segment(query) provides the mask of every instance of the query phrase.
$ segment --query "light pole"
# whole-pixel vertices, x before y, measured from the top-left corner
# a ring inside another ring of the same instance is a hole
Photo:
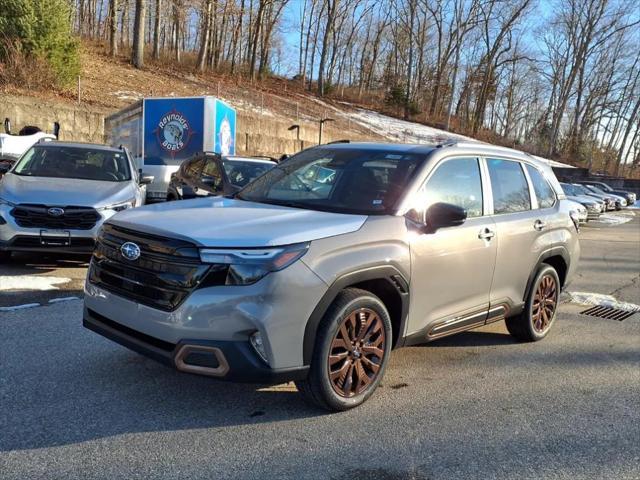
[[[323,144],[322,143],[322,140],[323,126],[325,122],[330,122],[335,120],[331,118],[324,118],[319,120],[319,145]]]
[[[301,149],[302,147],[300,140],[300,125],[298,124],[294,124],[287,128],[290,131],[296,130],[296,139]]]
[[[290,131],[296,130],[296,138],[299,142],[300,138],[300,125],[296,124],[292,125],[287,129]]]

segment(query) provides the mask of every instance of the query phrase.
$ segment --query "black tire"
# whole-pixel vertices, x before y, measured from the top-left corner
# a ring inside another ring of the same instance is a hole
[[[542,264],[538,270],[527,296],[525,307],[521,314],[506,319],[506,327],[510,334],[519,341],[524,342],[539,341],[547,335],[556,319],[559,301],[560,289],[560,281],[556,270],[548,264]]]
[[[343,411],[360,405],[372,395],[383,377],[390,354],[392,342],[392,329],[390,317],[382,301],[370,292],[353,288],[349,288],[342,291],[336,298],[319,324],[308,378],[295,382],[299,391],[310,404],[331,411]],[[345,354],[341,353],[336,355],[336,342],[342,342],[338,337],[345,331],[351,332],[358,338],[363,337],[356,347],[352,346],[350,352],[345,347],[346,356],[333,365],[343,366],[333,371],[344,371],[343,391],[350,390],[355,377],[356,383],[354,395],[346,396],[338,393],[336,383],[340,382],[342,375],[334,380],[330,380],[330,353],[334,359]],[[384,352],[381,357],[371,353],[372,349]],[[383,343],[378,350],[372,342],[376,343],[383,339]],[[354,321],[354,328],[350,329],[347,322]],[[366,327],[370,318],[372,322],[371,326]],[[344,323],[346,330],[340,330]],[[367,383],[361,383],[363,377]]]
[[[0,263],[6,263],[10,260],[11,256],[11,252],[9,251],[0,251]]]

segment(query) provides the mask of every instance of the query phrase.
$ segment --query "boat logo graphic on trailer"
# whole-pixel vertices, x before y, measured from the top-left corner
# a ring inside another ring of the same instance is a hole
[[[194,133],[186,117],[175,109],[162,116],[155,131],[161,147],[172,155],[174,155],[187,147],[191,137]]]

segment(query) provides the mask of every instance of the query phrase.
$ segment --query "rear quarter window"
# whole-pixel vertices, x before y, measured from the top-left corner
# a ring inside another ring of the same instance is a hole
[[[538,208],[550,208],[555,204],[556,198],[555,192],[544,177],[537,168],[527,164],[526,167],[533,186],[538,203]]]

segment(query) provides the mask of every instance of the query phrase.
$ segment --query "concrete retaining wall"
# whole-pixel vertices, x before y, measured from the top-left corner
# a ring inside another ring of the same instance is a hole
[[[108,109],[99,108],[60,102],[48,101],[32,98],[0,95],[0,122],[9,117],[12,125],[12,133],[16,133],[23,127],[27,125],[36,126],[47,132],[51,133],[53,129],[53,123],[56,121],[60,123],[60,139],[102,143],[104,139],[104,117],[109,113]]]
[[[33,125],[51,133],[55,120],[61,125],[60,139],[67,140],[93,142],[101,143],[105,142],[105,117],[114,113],[111,109],[74,104],[70,102],[45,101],[29,97],[20,97],[0,94],[0,123],[7,117],[11,119],[13,132],[18,132],[24,125]],[[298,141],[296,132],[288,130],[293,121],[259,113],[237,112],[237,154],[262,155],[277,157],[284,153],[291,154],[318,143],[318,123],[300,121],[300,137]],[[347,138],[353,140],[367,140],[372,138],[353,132],[347,132],[333,128],[330,124],[326,124],[323,133],[323,143]]]

